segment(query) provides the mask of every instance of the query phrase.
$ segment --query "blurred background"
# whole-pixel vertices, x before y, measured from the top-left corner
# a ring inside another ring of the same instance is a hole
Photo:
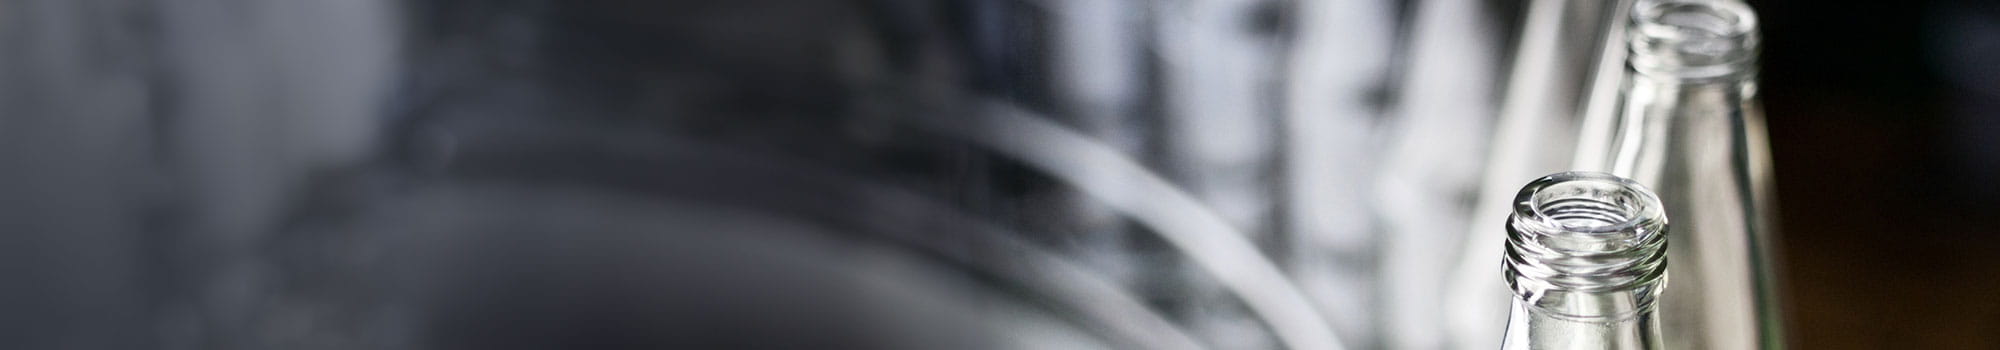
[[[1467,239],[1501,234],[1481,192],[1510,193],[1537,175],[1511,176],[1495,148],[1515,138],[1574,138],[1573,128],[1500,134],[1518,59],[1529,0],[740,0],[734,1],[372,0],[0,0],[0,238],[0,347],[22,349],[687,348],[1396,348],[1492,348],[1504,319],[1463,311],[1462,300],[1506,296],[1497,260],[1472,258],[1500,250]],[[1778,234],[1774,246],[1787,339],[1798,349],[2000,349],[2000,144],[2000,5],[1984,1],[1751,0],[1764,26],[1761,87],[1775,167]]]

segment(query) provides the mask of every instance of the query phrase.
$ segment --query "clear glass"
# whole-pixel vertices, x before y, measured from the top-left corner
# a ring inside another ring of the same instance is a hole
[[[1678,235],[1669,251],[1676,281],[1661,298],[1663,328],[1675,349],[1726,349],[1781,348],[1782,339],[1771,288],[1774,278],[1768,264],[1770,164],[1755,80],[1759,38],[1756,16],[1745,4],[1731,1],[1654,0],[1640,2],[1634,9],[1628,34],[1630,51],[1619,111],[1601,134],[1584,136],[1604,141],[1598,145],[1580,145],[1577,169],[1605,171],[1632,179],[1657,191],[1667,211],[1674,213]]]
[[[1654,311],[1659,293],[1666,283],[1668,220],[1660,201],[1650,190],[1631,180],[1600,172],[1564,172],[1543,177],[1528,184],[1516,197],[1508,224],[1503,277],[1515,296],[1502,349],[1662,349],[1658,317]]]

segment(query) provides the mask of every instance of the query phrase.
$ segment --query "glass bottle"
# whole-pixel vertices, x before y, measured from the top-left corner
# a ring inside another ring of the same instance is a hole
[[[1660,349],[1662,338],[1654,305],[1668,274],[1666,256],[1668,221],[1658,197],[1632,180],[1597,172],[1563,172],[1536,179],[1518,192],[1507,224],[1503,278],[1514,295],[1502,349]]]
[[[1621,97],[1610,127],[1595,136],[1604,143],[1582,146],[1575,169],[1604,171],[1632,179],[1657,191],[1667,211],[1674,213],[1677,232],[1669,252],[1676,281],[1661,297],[1662,328],[1675,349],[1781,349],[1780,323],[1772,293],[1774,277],[1768,264],[1770,164],[1755,80],[1759,38],[1756,16],[1743,2],[1700,0],[1643,0],[1632,11],[1632,24],[1627,30],[1629,50]]]

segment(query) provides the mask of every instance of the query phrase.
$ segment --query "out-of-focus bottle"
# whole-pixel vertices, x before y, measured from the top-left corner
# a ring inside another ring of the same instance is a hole
[[[1514,295],[1502,349],[1660,349],[1662,339],[1655,308],[1657,297],[1666,283],[1667,267],[1666,254],[1668,221],[1658,197],[1644,187],[1628,179],[1597,172],[1564,172],[1543,177],[1528,184],[1516,197],[1507,225],[1504,279]]]
[[[1757,20],[1751,9],[1737,1],[1647,0],[1637,3],[1628,32],[1630,52],[1618,112],[1608,127],[1580,138],[1602,140],[1597,144],[1580,144],[1576,169],[1604,171],[1629,178],[1657,191],[1667,211],[1674,213],[1676,235],[1670,252],[1675,283],[1661,296],[1661,324],[1673,349],[1767,349],[1783,347],[1773,290],[1774,277],[1769,264],[1770,209],[1769,202],[1770,170],[1768,147],[1755,80],[1759,41]]]

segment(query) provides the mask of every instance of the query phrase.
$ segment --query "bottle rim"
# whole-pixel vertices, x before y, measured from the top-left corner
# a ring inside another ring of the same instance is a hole
[[[1735,1],[1699,0],[1651,0],[1638,2],[1632,12],[1628,41],[1631,52],[1630,64],[1634,70],[1650,75],[1662,75],[1682,79],[1709,79],[1753,72],[1760,45],[1759,21],[1754,11],[1745,4]]]

